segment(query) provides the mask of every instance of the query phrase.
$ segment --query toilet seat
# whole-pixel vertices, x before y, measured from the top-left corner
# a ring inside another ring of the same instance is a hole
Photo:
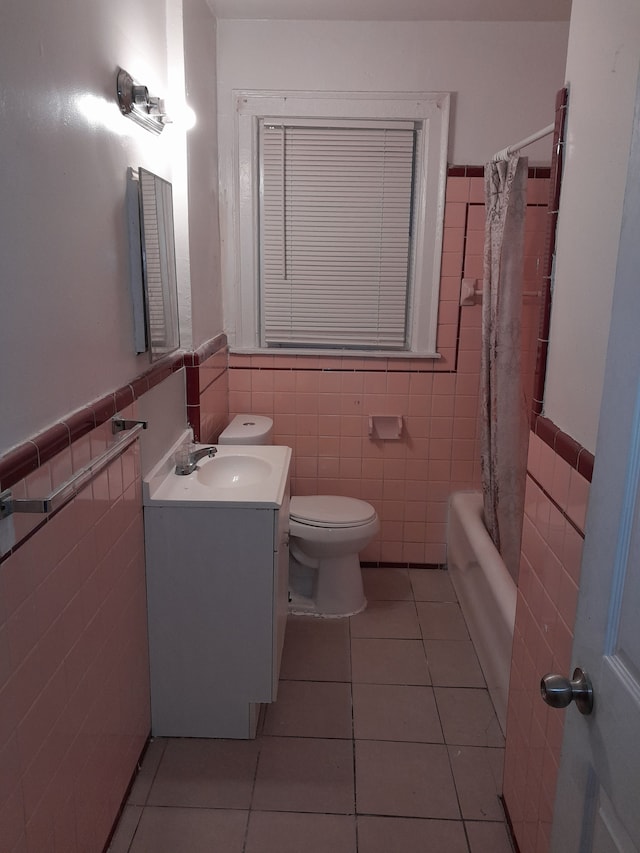
[[[296,496],[291,498],[290,505],[290,519],[311,527],[328,528],[345,528],[356,527],[368,524],[376,517],[375,509],[367,502],[357,499],[339,496],[322,495]]]

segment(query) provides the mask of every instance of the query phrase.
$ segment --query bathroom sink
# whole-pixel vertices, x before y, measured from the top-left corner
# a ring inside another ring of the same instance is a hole
[[[218,445],[216,454],[212,457],[206,457],[198,462],[196,470],[188,475],[176,475],[174,453],[189,438],[185,434],[143,479],[143,497],[145,506],[216,506],[277,507],[281,505],[286,487],[292,450],[287,447],[271,445],[258,446],[246,445]]]
[[[215,456],[204,463],[200,462],[195,476],[203,485],[217,488],[234,489],[255,485],[264,481],[272,474],[273,466],[266,460],[244,453],[241,455]]]

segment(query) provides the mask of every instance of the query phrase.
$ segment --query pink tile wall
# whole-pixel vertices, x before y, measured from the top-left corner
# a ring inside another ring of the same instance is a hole
[[[150,729],[143,531],[139,453],[135,442],[71,502],[44,523],[41,516],[14,515],[20,537],[36,524],[41,525],[0,564],[0,836],[2,853],[80,853],[101,853],[105,844]],[[14,495],[42,496],[107,444],[110,424],[104,424],[59,454],[13,488]]]
[[[194,427],[195,439],[205,444],[213,442],[228,422],[229,406],[229,387],[227,366],[228,356],[226,346],[212,355],[196,368],[186,368],[189,373],[192,369],[197,380],[197,391],[193,398],[198,400],[197,406],[187,405],[188,423]]]
[[[445,535],[447,501],[453,490],[478,488],[480,480],[478,433],[478,394],[481,344],[481,305],[459,308],[461,277],[477,278],[482,287],[484,226],[484,178],[452,176],[447,184],[437,341],[440,360],[325,358],[277,355],[231,355],[229,363],[229,412],[249,412],[273,416],[276,442],[293,447],[292,494],[345,494],[372,502],[381,518],[381,535],[361,554],[364,563],[439,564],[446,562]],[[382,442],[368,437],[368,415],[403,415],[405,428],[402,440]],[[537,258],[543,243],[542,224],[534,216],[527,228],[527,275],[538,270]],[[547,191],[548,179],[530,179],[533,211]],[[527,281],[527,289],[539,288]],[[544,182],[544,192],[536,186]]]
[[[299,358],[292,368],[252,367],[248,357],[234,356],[231,360],[229,399],[231,412],[249,411],[268,415],[274,418],[275,442],[293,447],[292,489],[294,494],[337,494],[359,497],[372,503],[380,514],[382,529],[380,537],[361,555],[364,562],[441,563],[445,561],[445,526],[447,499],[453,482],[468,489],[476,480],[479,470],[476,436],[477,381],[461,380],[467,393],[456,402],[457,379],[454,374],[365,369],[347,370],[336,359],[319,359]],[[404,417],[403,440],[385,442],[368,437],[368,414],[398,414]]]
[[[569,671],[574,628],[589,482],[533,432],[530,439],[526,499],[508,711],[504,785],[504,797],[521,853],[548,853],[549,842],[565,712],[548,707],[540,698],[539,681],[549,671],[564,673]]]

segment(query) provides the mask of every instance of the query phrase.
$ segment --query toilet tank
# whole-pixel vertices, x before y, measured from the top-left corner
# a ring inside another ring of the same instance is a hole
[[[223,445],[268,445],[272,444],[273,420],[265,416],[245,414],[237,414],[221,434],[218,440],[218,444]]]

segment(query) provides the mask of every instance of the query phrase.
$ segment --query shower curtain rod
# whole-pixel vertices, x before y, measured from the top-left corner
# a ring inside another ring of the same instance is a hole
[[[492,162],[507,160],[510,154],[514,153],[554,132],[555,124],[551,124],[543,129],[533,134],[519,142],[511,145],[499,151],[491,158]]]

